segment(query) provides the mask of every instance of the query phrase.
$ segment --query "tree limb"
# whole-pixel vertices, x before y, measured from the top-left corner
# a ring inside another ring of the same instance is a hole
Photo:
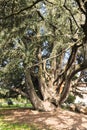
[[[13,87],[15,88],[9,88],[9,89],[14,91],[22,95],[23,96],[28,98],[29,100],[29,97],[26,93],[21,90],[22,89],[17,88]]]
[[[60,75],[59,74],[56,80],[55,80],[53,84],[56,82],[58,82],[56,81],[60,78],[58,77],[62,77],[62,79],[59,85],[59,88],[57,88],[58,91],[60,87],[64,81],[67,74],[68,69],[69,70],[73,63],[74,62],[77,51],[78,47],[75,43],[72,47],[72,51],[69,57],[68,61],[66,65],[65,70],[62,71]]]
[[[80,71],[81,71],[87,68],[87,60],[86,60],[81,64],[76,66],[75,70],[71,73],[70,78],[71,78],[77,73]]]
[[[45,59],[40,62],[33,65],[27,68],[32,68],[33,67],[41,64],[45,61],[58,57],[63,53],[64,53],[68,50],[74,46],[74,44],[77,44],[81,41],[79,40],[77,41],[73,44],[69,46],[69,47],[64,49],[57,55],[55,55],[51,57]],[[79,47],[80,47],[84,44],[78,44],[80,45],[76,45]]]

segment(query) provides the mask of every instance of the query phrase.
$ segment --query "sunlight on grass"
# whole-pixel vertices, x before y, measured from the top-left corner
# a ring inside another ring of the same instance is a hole
[[[24,125],[14,124],[10,124],[4,123],[6,124],[0,123],[0,130],[40,130],[34,127],[36,126],[29,126],[25,124]]]
[[[1,116],[0,123],[0,130],[39,130],[39,129],[32,125],[30,125],[30,126],[26,124],[21,124],[23,125],[19,124],[15,123],[16,124],[11,124],[4,122],[3,118]]]
[[[32,105],[29,100],[28,100],[24,98],[19,98],[21,99],[17,98],[19,99],[14,98],[10,98],[2,99],[4,98],[1,99],[0,97],[0,109],[3,108],[32,108]],[[10,100],[12,104],[8,104],[9,100]]]

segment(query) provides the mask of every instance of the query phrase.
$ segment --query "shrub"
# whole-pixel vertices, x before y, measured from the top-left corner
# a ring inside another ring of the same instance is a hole
[[[68,104],[73,103],[74,103],[74,102],[76,98],[73,94],[69,94],[68,99],[67,97],[66,103],[70,103]]]

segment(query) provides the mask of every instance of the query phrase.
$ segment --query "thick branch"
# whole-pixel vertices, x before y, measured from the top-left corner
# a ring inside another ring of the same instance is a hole
[[[69,57],[65,70],[66,73],[67,69],[68,71],[74,61],[75,59],[76,54],[77,52],[78,46],[76,44],[72,47],[72,51]]]
[[[45,59],[40,62],[29,67],[30,68],[35,67],[33,66],[37,66],[43,63],[45,62],[43,61],[47,62],[45,61],[58,57],[63,53],[67,52],[67,49],[68,51],[71,47],[75,46],[73,44],[71,45],[67,48],[63,49],[58,55],[55,55],[51,57]],[[77,44],[81,41],[79,40],[74,43]],[[79,47],[80,47],[84,44],[78,44],[80,45],[76,45]]]
[[[58,91],[60,87],[64,81],[67,74],[68,69],[69,70],[73,63],[74,62],[77,51],[77,50],[79,46],[75,44],[72,46],[72,51],[70,55],[67,63],[64,71],[59,75],[58,76],[56,80],[55,79],[54,83],[57,82],[60,77],[62,77],[62,79],[59,85],[59,88],[57,88]]]
[[[14,87],[15,88],[9,88],[12,90],[18,93],[27,98],[29,98],[29,97],[26,93],[19,89]]]
[[[81,65],[77,65],[75,70],[71,73],[70,78],[71,78],[77,73],[80,71],[81,71],[87,68],[87,60],[85,60]]]
[[[62,104],[60,103],[65,102],[63,101],[67,98],[70,86],[70,83],[74,75],[80,71],[81,71],[87,68],[87,59],[86,61],[81,64],[82,65],[77,65],[76,70],[75,68],[75,72],[74,70],[69,76],[68,74],[67,79],[65,83],[63,91],[61,95],[59,103]]]

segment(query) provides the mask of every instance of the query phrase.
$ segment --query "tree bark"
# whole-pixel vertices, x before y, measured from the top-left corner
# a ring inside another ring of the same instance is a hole
[[[30,100],[34,108],[38,110],[45,111],[51,111],[55,109],[55,106],[51,103],[48,101],[42,101],[38,96],[35,91],[34,85],[33,85],[31,77],[30,70],[28,69],[27,68],[25,72],[26,84],[27,92],[29,96],[29,100]]]

